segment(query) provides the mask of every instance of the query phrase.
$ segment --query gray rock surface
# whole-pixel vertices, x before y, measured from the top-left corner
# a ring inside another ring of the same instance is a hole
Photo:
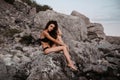
[[[113,36],[106,36],[106,40],[112,44],[115,44],[120,45],[120,37],[116,36],[117,37]]]
[[[0,80],[7,80],[7,78],[8,76],[6,67],[3,61],[0,59]]]
[[[98,23],[92,23],[88,25],[87,24],[88,35],[90,39],[93,39],[98,37],[102,39],[105,39],[106,37],[105,32],[104,34],[104,29],[102,25]]]
[[[80,13],[76,11],[72,11],[71,15],[76,16],[82,19],[83,21],[84,19],[84,23],[88,25],[89,23],[90,25],[90,21],[89,18]]]

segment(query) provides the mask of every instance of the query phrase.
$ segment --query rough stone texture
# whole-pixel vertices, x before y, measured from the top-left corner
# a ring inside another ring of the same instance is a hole
[[[35,7],[31,9],[30,8],[29,15],[34,16],[37,12],[36,13],[36,8]]]
[[[18,0],[14,2],[14,5],[16,9],[25,13],[25,14],[28,13],[29,13],[30,8],[31,7],[21,1],[19,0]]]
[[[120,37],[110,36],[106,36],[106,40],[112,44],[116,44],[120,45]]]
[[[31,69],[29,77],[28,76],[27,80],[36,80],[34,79],[41,80],[55,80],[53,79],[60,80],[69,80],[69,79],[65,74],[63,71],[64,70],[65,60],[64,62],[65,58],[64,59],[63,55],[57,53],[55,54],[43,55],[43,53],[39,54],[32,64],[31,67],[32,65],[32,69]]]
[[[113,37],[106,37],[109,39],[106,39],[102,25],[97,23],[90,23],[89,18],[88,18],[81,14],[75,11],[73,11],[71,15],[67,15],[63,14],[53,11],[47,10],[49,11],[42,11],[34,15],[28,14],[30,13],[22,12],[26,9],[29,9],[26,4],[25,4],[21,2],[20,4],[25,5],[23,10],[20,6],[16,6],[18,7],[17,9],[15,4],[12,5],[5,2],[3,1],[5,0],[0,0],[0,80],[119,80],[120,78],[120,48],[119,39],[115,40],[117,38]],[[70,54],[72,59],[79,70],[79,72],[75,72],[71,70],[71,69],[67,67],[67,63],[63,54],[63,52],[53,53],[48,54],[50,55],[44,55],[42,48],[38,43],[36,45],[35,41],[39,38],[39,35],[42,30],[45,27],[46,23],[50,20],[57,20],[59,26],[63,33],[63,39],[68,45],[70,49]]]
[[[90,39],[93,39],[98,37],[104,39],[105,39],[106,35],[105,37],[104,29],[102,25],[98,23],[90,23],[92,24],[87,25],[88,35]]]
[[[87,43],[81,42],[73,41],[73,44],[71,44],[75,46],[72,46],[70,53],[73,53],[71,54],[78,57],[76,58],[75,56],[75,62],[79,62],[77,63],[82,65],[83,68],[84,66],[83,70],[84,72],[93,71],[100,73],[106,71],[108,66],[108,62],[106,60],[106,64],[103,60],[103,56],[104,54],[98,50],[97,44],[96,46],[95,44],[86,42]],[[106,65],[104,67],[101,65]]]
[[[3,61],[0,59],[0,80],[7,80],[7,78],[8,76],[6,67]]]
[[[72,11],[71,15],[76,16],[84,20],[84,22],[86,25],[90,24],[90,22],[89,18],[80,13],[76,11]]]

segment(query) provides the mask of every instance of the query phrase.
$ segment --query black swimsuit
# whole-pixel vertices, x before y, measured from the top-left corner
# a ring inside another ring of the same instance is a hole
[[[42,38],[41,41],[46,42],[50,41],[49,40],[49,39],[45,37],[46,38]]]
[[[54,44],[53,41],[52,41],[45,37],[46,38],[42,38],[41,40],[42,42],[46,42],[51,46]],[[42,51],[44,51],[50,47],[46,47],[42,49],[44,50]]]
[[[50,47],[46,47],[42,49],[44,50],[42,51],[44,51]]]

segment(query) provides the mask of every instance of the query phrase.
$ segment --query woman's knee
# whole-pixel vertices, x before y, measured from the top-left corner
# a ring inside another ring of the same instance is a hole
[[[68,48],[66,46],[62,46],[63,51],[64,50]]]

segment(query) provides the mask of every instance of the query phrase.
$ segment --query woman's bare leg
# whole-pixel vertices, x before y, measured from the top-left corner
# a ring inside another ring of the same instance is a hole
[[[71,57],[66,47],[64,46],[55,46],[57,47],[52,47],[45,50],[45,54],[49,54],[51,52],[55,52],[63,50],[63,52],[67,60],[68,64],[68,66],[74,69],[75,70],[77,70],[73,63],[71,59]]]

